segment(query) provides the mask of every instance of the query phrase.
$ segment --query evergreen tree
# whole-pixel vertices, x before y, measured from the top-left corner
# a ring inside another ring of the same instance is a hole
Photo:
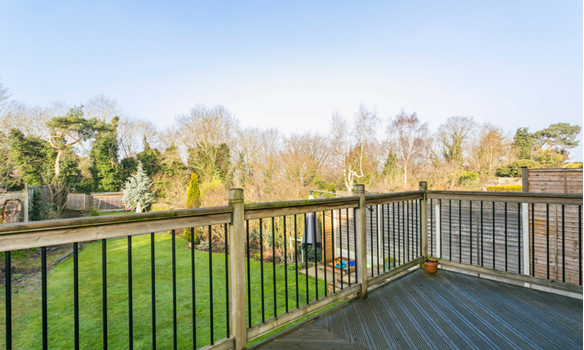
[[[120,163],[122,175],[122,179],[124,183],[131,175],[137,171],[138,166],[139,162],[136,158],[130,157],[121,160]]]
[[[187,198],[186,207],[189,208],[195,208],[199,207],[201,203],[200,200],[200,192],[197,174],[193,172],[192,174],[191,172],[191,177],[189,186],[187,194]]]
[[[98,131],[95,138],[90,155],[92,163],[90,170],[94,183],[94,190],[100,192],[114,192],[119,190],[122,183],[122,177],[123,175],[118,160],[117,121],[118,123],[119,117],[114,117],[108,128]]]
[[[151,190],[153,183],[148,177],[143,168],[141,163],[139,163],[136,174],[132,175],[126,182],[123,189],[123,201],[125,206],[130,208],[135,209],[139,212],[149,204],[154,199],[154,191]]]
[[[518,128],[514,137],[513,145],[517,150],[519,159],[532,159],[533,150],[534,146],[533,134],[529,133],[528,128]]]
[[[160,170],[161,157],[159,149],[152,149],[147,141],[146,137],[144,137],[144,150],[137,155],[137,160],[141,162],[145,171],[149,176],[153,176],[157,174]]]
[[[41,214],[42,210],[42,201],[41,194],[39,190],[35,188],[33,194],[32,201],[32,205],[30,211],[30,220],[33,221],[38,221],[42,220]]]
[[[31,185],[42,185],[51,183],[54,177],[54,169],[53,165],[57,152],[51,148],[48,142],[32,135],[25,136],[19,129],[12,129],[9,136],[11,161],[17,165],[19,171],[22,176],[22,181]]]
[[[217,146],[212,146],[207,149],[202,147],[192,148],[188,150],[188,165],[197,175],[202,181],[218,178],[229,183],[231,181],[230,156],[230,148],[226,143],[222,143]]]

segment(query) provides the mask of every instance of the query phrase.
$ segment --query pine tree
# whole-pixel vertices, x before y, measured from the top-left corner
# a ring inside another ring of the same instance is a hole
[[[123,190],[123,199],[124,205],[139,212],[153,200],[154,192],[150,189],[154,184],[148,177],[143,169],[142,164],[139,162],[137,173],[131,176],[130,177],[125,184]]]
[[[193,172],[192,174],[191,172],[191,178],[187,194],[187,200],[186,207],[189,208],[195,208],[199,207],[201,203],[200,200],[200,192],[197,174]]]

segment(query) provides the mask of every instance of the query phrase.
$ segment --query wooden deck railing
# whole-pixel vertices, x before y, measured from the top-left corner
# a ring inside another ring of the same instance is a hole
[[[128,302],[127,344],[130,349],[137,342],[158,348],[174,347],[246,348],[248,342],[352,295],[366,298],[368,288],[421,263],[424,257],[432,256],[440,259],[444,266],[497,270],[558,281],[551,266],[560,271],[560,281],[582,286],[582,195],[426,191],[426,182],[421,182],[419,191],[366,196],[364,186],[357,184],[351,197],[253,204],[245,204],[243,189],[231,189],[228,194],[229,206],[221,207],[48,221],[0,225],[0,252],[4,252],[5,273],[4,286],[4,327],[6,349],[15,347],[11,251],[40,247],[42,259],[41,280],[41,345],[46,349],[54,340],[50,333],[46,254],[48,246],[74,243],[73,267],[70,277],[73,283],[71,345],[75,348],[83,348],[86,335],[81,333],[79,326],[83,319],[79,300],[85,297],[80,291],[86,281],[79,279],[79,263],[84,257],[77,249],[80,242],[101,241],[101,331],[101,347],[107,348],[109,343],[121,344],[107,322],[115,316],[108,316],[108,292],[120,284],[126,286],[127,300],[112,302]],[[539,240],[534,239],[539,223],[534,207],[546,206],[559,205],[564,213],[567,206],[577,208],[577,217],[562,217],[561,226],[554,225],[554,237],[561,233],[561,267],[557,256],[550,253],[550,219],[542,224],[547,229],[547,274],[542,276]],[[161,287],[156,270],[158,234],[171,232],[171,262],[172,321],[167,325],[156,321]],[[113,254],[107,243],[127,239],[127,280],[108,280],[108,254]],[[149,246],[149,288],[139,291],[132,281],[137,277],[132,268],[138,241]],[[190,243],[194,245],[197,234],[208,242],[208,253],[191,251],[187,256],[177,249],[177,233],[190,232]],[[135,315],[144,315],[144,309],[149,309],[151,334],[134,334]],[[179,294],[184,278],[190,281],[190,299],[186,305]],[[206,340],[200,338],[203,322],[208,329]],[[185,321],[184,304],[191,308],[190,315]],[[172,339],[160,339],[161,327]],[[196,276],[203,262],[205,276]],[[204,262],[195,254],[208,254]],[[149,302],[144,306],[144,295],[149,295]],[[224,296],[217,295],[218,289],[225,290]],[[202,310],[196,308],[202,302],[206,303]],[[220,249],[225,257],[213,253]],[[319,231],[325,234],[319,243]],[[222,234],[222,240],[212,240]]]

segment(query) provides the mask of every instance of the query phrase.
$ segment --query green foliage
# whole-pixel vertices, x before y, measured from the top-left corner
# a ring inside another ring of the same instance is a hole
[[[394,178],[399,174],[401,170],[398,164],[396,154],[392,152],[390,152],[387,157],[387,158],[384,163],[382,172],[382,176],[388,176],[392,178]]]
[[[81,193],[89,195],[93,190],[94,186],[94,181],[90,178],[84,178],[82,182],[81,183],[77,183],[74,185],[74,189],[75,193]]]
[[[479,180],[479,175],[477,172],[473,171],[463,171],[459,179],[459,184],[468,184],[476,182]]]
[[[129,158],[125,158],[120,161],[121,171],[122,175],[121,176],[124,182],[134,173],[137,171],[138,166],[139,162],[136,158],[132,157],[127,157]]]
[[[534,147],[534,141],[533,136],[528,130],[528,128],[518,128],[514,136],[514,140],[512,145],[517,149],[519,159],[532,159],[532,155]]]
[[[137,160],[142,163],[144,170],[148,176],[152,176],[156,174],[160,171],[161,155],[159,150],[157,149],[150,148],[149,144],[144,136],[144,150],[137,155]]]
[[[173,176],[183,174],[188,168],[182,161],[179,154],[178,149],[173,143],[171,146],[166,149],[162,155],[162,160],[161,164],[160,169],[163,174],[167,176]]]
[[[583,162],[573,162],[565,165],[564,168],[578,169],[582,169],[583,167]]]
[[[107,129],[107,126],[102,122],[95,118],[89,119],[82,118],[84,114],[82,110],[83,106],[71,108],[65,116],[54,117],[45,125],[52,129],[55,137],[67,139],[67,143],[76,140],[86,140],[94,136],[97,131]]]
[[[535,160],[540,163],[552,167],[562,167],[566,162],[569,158],[569,151],[561,149],[559,151],[551,149],[541,149],[537,151],[535,156]]]
[[[41,185],[51,183],[54,176],[54,169],[53,165],[57,152],[51,148],[48,142],[32,135],[25,136],[19,129],[11,129],[9,136],[11,161],[17,165],[19,171],[22,176],[22,181],[31,185]]]
[[[90,156],[92,163],[90,170],[94,183],[94,191],[101,192],[114,192],[119,190],[122,183],[122,179],[123,173],[118,162],[118,154],[117,125],[118,119],[116,116],[111,123],[97,133],[91,149]]]
[[[139,203],[142,208],[144,208],[153,200],[154,194],[151,189],[154,184],[147,176],[142,167],[141,163],[139,163],[137,173],[130,177],[125,184],[122,190],[124,194],[123,199],[124,205],[129,208],[135,209]]]
[[[227,182],[231,181],[230,156],[230,150],[228,144],[223,143],[218,146],[213,146],[207,151],[201,147],[188,149],[188,165],[197,175],[202,180],[217,178]]]
[[[185,228],[183,232],[183,235],[186,241],[190,243],[191,243],[192,233],[191,229],[189,228]],[[198,229],[194,229],[194,246],[199,245],[200,241],[201,233],[199,229],[197,228]]]
[[[543,146],[545,145],[551,148],[570,149],[579,145],[579,141],[576,139],[582,128],[578,125],[573,126],[568,123],[557,123],[551,125],[547,128],[536,132],[533,136],[539,144]]]
[[[541,166],[538,162],[531,160],[519,160],[503,166],[497,168],[496,173],[497,177],[521,177],[521,167],[536,168],[541,168]]]
[[[33,221],[38,221],[42,220],[42,203],[41,192],[37,189],[35,188],[33,192],[32,200],[32,204],[30,210],[30,220]]]
[[[200,191],[197,174],[193,172],[192,174],[191,172],[191,177],[187,195],[186,207],[189,208],[195,208],[199,207],[201,203],[200,196]]]
[[[508,185],[506,186],[487,186],[487,192],[522,192],[522,185]]]
[[[87,215],[90,216],[99,216],[100,214],[98,210],[94,207],[92,206],[89,214]]]

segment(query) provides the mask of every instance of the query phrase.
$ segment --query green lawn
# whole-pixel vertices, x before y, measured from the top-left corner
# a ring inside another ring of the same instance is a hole
[[[196,310],[195,325],[192,318],[190,251],[185,240],[176,236],[178,335],[179,348],[192,348],[193,343],[192,330],[196,327],[197,347],[208,345],[210,340],[209,252],[195,251]],[[79,255],[80,329],[80,345],[82,349],[102,348],[102,311],[101,240],[86,245]],[[128,348],[128,297],[127,238],[107,240],[108,344],[113,350]],[[72,348],[74,339],[73,308],[73,260],[70,258],[50,271],[48,278],[48,300],[49,348]],[[148,349],[152,348],[150,256],[150,235],[133,237],[133,253],[134,345],[136,349]],[[173,331],[172,324],[172,291],[171,236],[165,233],[155,234],[156,246],[156,336],[158,349],[172,348]],[[13,343],[15,349],[41,349],[42,340],[40,287],[31,291],[16,288],[13,292]],[[212,253],[214,340],[226,338],[226,319],[225,254]],[[251,286],[252,319],[254,324],[261,322],[261,293],[260,262],[251,260]],[[264,263],[265,319],[274,317],[273,305],[272,263]],[[284,266],[276,265],[277,314],[285,312]],[[290,310],[296,306],[296,288],[294,271],[288,271],[289,303]],[[5,347],[4,291],[3,287],[0,296],[0,348]],[[306,303],[305,276],[299,275],[299,286],[300,306]],[[309,278],[310,301],[315,298],[315,279]],[[324,282],[319,280],[319,296],[324,295]]]

